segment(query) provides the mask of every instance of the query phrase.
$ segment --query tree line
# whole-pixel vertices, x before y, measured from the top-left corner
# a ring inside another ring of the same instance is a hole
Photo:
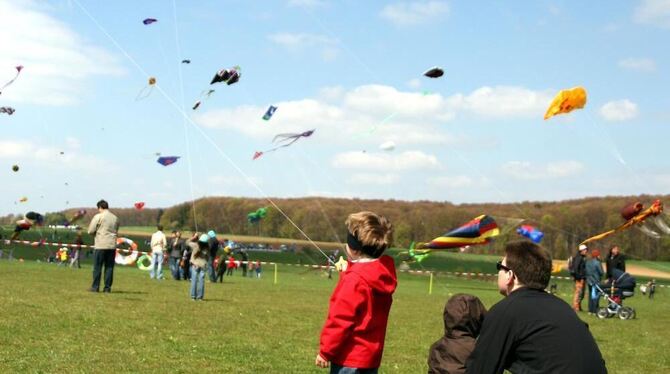
[[[668,196],[635,196],[586,198],[556,202],[542,202],[459,204],[447,202],[421,201],[375,200],[311,197],[273,200],[292,221],[313,241],[346,241],[345,219],[349,213],[365,210],[376,212],[389,218],[394,226],[394,246],[407,248],[411,242],[426,242],[484,213],[495,218],[501,230],[501,236],[489,245],[471,248],[471,251],[483,253],[502,253],[505,241],[520,238],[515,229],[521,223],[534,225],[545,234],[542,244],[552,251],[554,258],[566,258],[574,253],[580,242],[591,236],[616,227],[624,222],[620,214],[621,209],[630,202],[641,201],[647,206],[655,199],[668,200]],[[229,197],[208,197],[162,209],[112,209],[124,226],[152,226],[160,223],[167,229],[174,229],[206,231],[212,229],[219,233],[300,239],[305,239],[298,229],[265,199]],[[606,252],[616,243],[630,258],[656,260],[670,260],[670,236],[653,239],[634,227],[592,245]],[[77,209],[45,214],[46,224],[57,224],[72,216]],[[248,223],[247,214],[261,207],[269,207],[266,217],[256,224]],[[80,223],[88,223],[97,210],[90,208]],[[20,217],[16,215],[2,217],[3,224],[10,224]]]

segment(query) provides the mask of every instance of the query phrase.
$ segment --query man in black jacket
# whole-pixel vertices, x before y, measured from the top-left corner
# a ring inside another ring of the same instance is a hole
[[[474,350],[466,365],[467,373],[501,373],[505,370],[515,373],[549,373],[594,374],[607,373],[604,361],[597,345],[586,324],[582,321],[566,302],[544,291],[550,280],[552,261],[548,252],[536,244],[526,241],[507,243],[505,250],[505,257],[497,264],[498,274],[498,288],[505,298],[490,309],[486,316]]]
[[[611,248],[609,255],[606,260],[606,275],[608,279],[612,278],[613,269],[618,269],[625,273],[625,256],[620,253],[619,247],[616,245]]]
[[[588,249],[585,244],[580,245],[577,254],[572,258],[571,274],[575,283],[572,308],[577,312],[582,311],[581,303],[584,298],[585,290],[585,284],[586,272],[585,268],[586,262],[586,254]]]
[[[180,263],[182,255],[182,249],[183,241],[181,238],[181,232],[177,231],[172,231],[172,237],[168,240],[167,251],[169,255],[169,266],[174,280],[180,280],[183,276],[183,272],[180,266]]]

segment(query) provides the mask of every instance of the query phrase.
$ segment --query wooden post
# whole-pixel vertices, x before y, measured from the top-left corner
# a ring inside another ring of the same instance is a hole
[[[277,285],[277,263],[274,263],[274,282],[273,284]]]
[[[430,272],[429,288],[429,292],[428,292],[430,296],[432,294],[433,282],[433,272]]]

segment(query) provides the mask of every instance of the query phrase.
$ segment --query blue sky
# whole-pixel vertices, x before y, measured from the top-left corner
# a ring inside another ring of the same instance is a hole
[[[204,196],[302,197],[321,196],[464,202],[502,202],[667,192],[670,181],[670,163],[664,155],[670,117],[669,74],[670,0],[618,2],[536,1],[410,1],[400,2],[291,0],[277,1],[34,1],[0,0],[0,83],[12,78],[16,64],[25,66],[20,78],[0,95],[0,105],[16,108],[14,116],[0,115],[0,176],[0,213],[55,210],[91,205],[104,196],[112,206],[130,206],[136,201],[145,201],[148,207],[162,207]],[[582,85],[590,96],[585,109],[543,121],[544,110],[558,90]],[[218,69],[241,65],[242,76],[239,84],[210,86],[217,91],[196,112],[190,109]],[[313,136],[252,161],[253,152],[271,148],[274,134],[303,131],[317,129]],[[156,76],[159,85],[146,100],[134,100],[150,76]],[[182,157],[178,163],[165,168],[155,162],[154,152]],[[437,80],[421,76],[431,66],[441,66],[446,74]],[[260,119],[270,104],[279,108],[268,123]],[[391,140],[396,148],[386,152],[378,147]],[[145,27],[141,20],[155,17],[159,22]],[[17,174],[10,170],[15,163],[22,168]],[[27,203],[16,203],[23,196],[29,197]]]

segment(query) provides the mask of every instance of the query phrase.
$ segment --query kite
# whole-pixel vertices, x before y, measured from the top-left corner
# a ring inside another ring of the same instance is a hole
[[[10,107],[0,107],[0,113],[5,113],[11,116],[16,110],[14,108]]]
[[[343,256],[340,256],[338,261],[334,263],[335,269],[339,272],[343,272],[347,270],[348,264],[347,260],[344,259]]]
[[[401,261],[410,263],[415,262],[420,263],[430,255],[430,250],[425,250],[415,249],[415,244],[416,243],[412,242],[408,250],[409,251],[399,252],[398,255],[400,257]]]
[[[265,151],[256,151],[252,159],[255,160],[262,156],[263,154],[275,151],[281,148],[290,146],[301,138],[305,137],[310,137],[314,133],[315,129],[313,129],[300,133],[288,133],[280,134],[276,135],[273,139],[273,143],[284,143],[273,148]]]
[[[68,227],[80,219],[85,216],[87,210],[81,209],[80,210],[76,212],[70,220],[65,222],[64,226]]]
[[[185,59],[181,61],[181,63],[186,64],[190,64],[191,62],[191,60],[189,59]]]
[[[24,203],[28,201],[28,198],[24,196],[20,198],[19,201],[20,203]]]
[[[211,84],[222,82],[226,82],[229,86],[239,81],[240,77],[240,72],[239,72],[241,68],[238,66],[228,69],[223,69],[217,72],[210,83]]]
[[[587,99],[587,95],[586,90],[582,87],[576,87],[574,88],[560,91],[554,98],[546,112],[544,118],[546,120],[556,115],[568,113],[575,109],[581,109],[585,106]]]
[[[438,78],[444,75],[444,70],[438,67],[434,67],[424,72],[423,75],[430,78]]]
[[[196,101],[192,108],[192,110],[194,110],[199,109],[197,108],[201,105],[201,101],[199,100],[197,101]]]
[[[202,104],[202,103],[210,98],[211,94],[215,92],[215,90],[211,89],[209,90],[205,90],[201,92],[201,99],[195,102],[192,108],[192,110],[197,110]]]
[[[247,218],[249,223],[253,223],[251,224],[257,223],[267,215],[267,207],[262,207],[264,208],[260,208],[253,212],[248,213]]]
[[[644,221],[653,217],[657,226],[667,234],[670,234],[670,230],[666,231],[667,225],[659,217],[663,210],[663,203],[659,200],[655,200],[649,208],[644,209],[644,205],[638,202],[630,204],[623,208],[622,212],[622,216],[626,221],[616,228],[591,237],[579,244],[587,244],[587,243],[599,240],[634,226],[638,227],[642,231],[646,234],[655,238],[659,238],[660,235],[647,227],[643,225]]]
[[[543,238],[544,233],[540,231],[536,228],[530,225],[523,225],[516,229],[516,233],[529,239],[534,243],[539,244]]]
[[[396,144],[392,141],[388,141],[383,143],[378,147],[382,150],[387,151],[391,151],[395,149]]]
[[[164,157],[159,157],[157,160],[158,163],[164,166],[168,166],[175,163],[181,157],[179,156],[162,156]]]
[[[147,98],[151,93],[157,81],[155,77],[149,77],[148,81],[148,85],[141,89],[137,96],[135,100],[138,101]]]
[[[147,18],[142,21],[144,25],[149,25],[158,21],[157,19],[151,18]]]
[[[15,80],[17,79],[21,72],[23,68],[23,66],[21,65],[19,65],[15,67],[16,71],[17,71],[15,75],[11,80],[7,82],[1,87],[0,88],[0,94],[2,94],[2,91],[7,87],[14,83]]]
[[[134,205],[135,209],[139,211],[143,210],[145,203],[143,202],[136,202]]]
[[[23,219],[16,221],[16,226],[13,234],[10,240],[16,240],[19,236],[22,231],[30,230],[31,227],[36,224],[41,226],[43,224],[44,218],[41,214],[34,212],[30,211],[25,214]]]
[[[14,165],[13,164],[12,169],[14,172],[18,172],[19,171],[19,167],[18,165]]]
[[[270,106],[265,113],[262,118],[263,120],[267,121],[271,119],[277,109],[277,107],[270,105]]]
[[[416,246],[419,249],[446,249],[462,247],[469,245],[475,245],[486,244],[490,242],[492,238],[499,235],[500,231],[496,222],[492,217],[485,215],[480,215],[467,223],[435,239],[428,243],[421,243]]]

